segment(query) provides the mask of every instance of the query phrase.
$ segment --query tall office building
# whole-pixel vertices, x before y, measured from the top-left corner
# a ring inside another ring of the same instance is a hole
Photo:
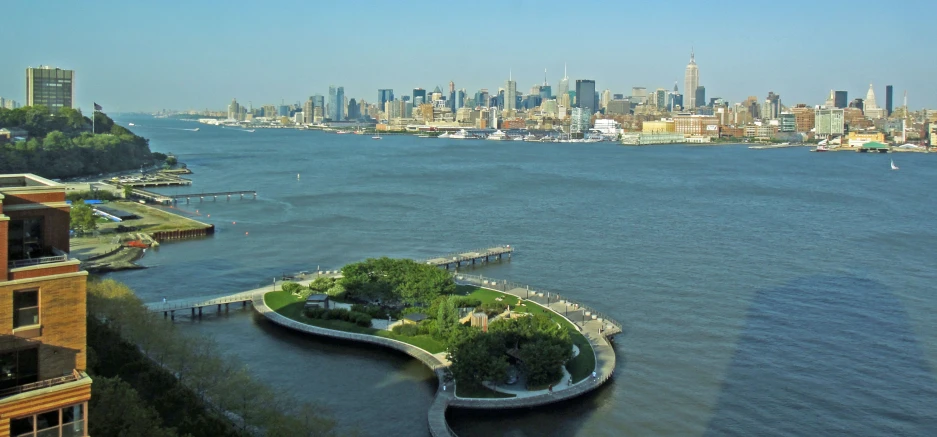
[[[661,110],[665,110],[667,107],[667,90],[662,88],[658,88],[653,94],[653,99],[650,99],[654,106],[655,106]]]
[[[778,119],[781,112],[781,103],[780,96],[771,91],[765,101],[765,106],[762,112],[764,118],[771,119]]]
[[[893,111],[893,85],[886,85],[886,101],[885,106],[886,116],[890,116]]]
[[[693,108],[704,106],[706,101],[705,98],[705,87],[700,85],[695,88],[695,92],[693,96]]]
[[[866,117],[872,119],[878,119],[883,118],[887,115],[885,109],[878,107],[872,83],[871,83],[864,102],[863,112]]]
[[[240,121],[240,106],[234,97],[228,107],[228,115],[227,117],[229,120]]]
[[[566,66],[564,63],[564,76],[559,82],[558,87],[558,91],[556,96],[558,101],[558,105],[568,108],[570,107],[569,88],[569,79],[567,73]]]
[[[691,49],[690,61],[686,68],[685,75],[685,84],[684,88],[686,93],[686,109],[695,109],[700,102],[697,102],[695,93],[699,85],[699,73],[697,65],[695,61],[695,54]]]
[[[848,107],[848,95],[847,91],[834,91],[834,102],[833,107],[841,109]]]
[[[647,98],[648,96],[646,87],[632,87],[632,95],[631,102],[635,104],[643,104],[647,102]]]
[[[308,100],[303,104],[303,124],[312,124],[314,121],[314,116],[315,110],[313,98],[311,95]]]
[[[512,80],[512,75],[509,75],[509,79],[505,83],[504,111],[515,111],[517,107],[516,105],[517,95],[516,86],[516,82]],[[513,117],[513,114],[509,115]]]
[[[37,68],[26,68],[26,105],[31,106],[41,105],[47,107],[54,112],[62,108],[73,108],[75,101],[75,74],[73,70],[66,70],[45,66]]]
[[[377,103],[379,111],[384,111],[386,103],[394,100],[394,95],[392,89],[378,89],[378,98]]]
[[[461,108],[465,107],[466,90],[464,88],[459,90],[456,93],[456,100],[455,107],[457,110]]]
[[[92,380],[86,373],[87,344],[86,272],[81,270],[79,260],[69,257],[69,207],[66,203],[65,186],[31,174],[0,175],[0,301],[3,324],[0,337],[0,436],[87,436],[88,403],[91,398]]]
[[[580,108],[587,111],[590,117],[598,110],[598,103],[595,97],[595,80],[576,80],[576,93],[577,99],[575,107]]]
[[[600,107],[603,111],[607,109],[608,102],[609,103],[612,99],[612,95],[611,90],[607,89],[602,92],[602,93],[600,97],[599,102]]]
[[[348,100],[347,113],[347,120],[357,120],[360,116],[357,100],[353,98]]]
[[[426,90],[422,88],[414,88],[412,94],[412,102],[415,107],[421,104],[426,102]],[[417,100],[418,96],[420,98],[419,103]]]
[[[345,112],[344,107],[345,100],[343,87],[329,86],[329,109],[328,113],[329,117],[332,121],[343,121]]]
[[[821,137],[844,134],[844,109],[815,109],[815,123],[814,127],[816,136]]]

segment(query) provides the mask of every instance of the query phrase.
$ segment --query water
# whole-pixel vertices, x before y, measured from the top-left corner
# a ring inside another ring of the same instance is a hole
[[[506,412],[452,411],[450,424],[461,436],[773,435],[934,435],[937,431],[937,300],[935,296],[937,236],[933,223],[937,154],[894,155],[901,171],[889,171],[889,156],[851,153],[812,154],[801,148],[757,151],[740,146],[701,147],[669,146],[635,148],[603,144],[555,144],[427,139],[391,135],[377,142],[365,136],[274,130],[240,131],[202,125],[200,132],[181,131],[194,123],[127,117],[155,151],[175,153],[195,171],[193,187],[162,190],[171,193],[256,189],[260,198],[180,205],[219,229],[212,239],[165,244],[141,261],[151,269],[113,274],[149,301],[241,291],[265,284],[284,272],[336,267],[371,256],[424,257],[491,244],[513,244],[518,250],[512,261],[483,268],[481,274],[543,286],[574,297],[624,322],[624,333],[616,338],[618,365],[614,381],[591,395],[552,407]],[[296,396],[328,405],[344,426],[356,426],[366,435],[426,435],[425,414],[436,386],[432,374],[415,361],[394,352],[300,336],[273,326],[249,312],[236,311],[227,316],[177,323],[216,338],[228,352],[243,359],[260,379]]]

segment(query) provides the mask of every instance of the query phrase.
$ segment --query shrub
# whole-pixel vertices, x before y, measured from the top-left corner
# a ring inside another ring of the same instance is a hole
[[[364,327],[371,327],[371,323],[372,317],[368,314],[360,312],[354,312],[354,311],[350,313],[351,320],[358,325]]]
[[[381,306],[372,305],[354,304],[351,308],[352,311],[364,313],[368,315],[373,318],[387,318],[387,312]]]
[[[454,297],[454,306],[458,308],[478,307],[482,304],[480,300],[464,296]]]
[[[305,287],[297,283],[291,282],[285,282],[281,284],[281,290],[288,293],[295,295],[299,295],[300,293]]]
[[[411,324],[402,324],[393,327],[392,331],[396,334],[407,336],[414,336],[419,335],[419,327],[415,325]]]

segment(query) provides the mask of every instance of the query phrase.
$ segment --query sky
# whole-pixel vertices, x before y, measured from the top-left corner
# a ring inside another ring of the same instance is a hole
[[[937,62],[929,33],[937,12],[937,2],[930,0],[883,1],[801,0],[766,2],[729,0],[650,2],[613,1],[477,0],[470,2],[360,0],[356,2],[293,1],[90,1],[4,0],[0,40],[5,42],[0,64],[0,96],[25,102],[25,68],[46,65],[75,70],[78,105],[89,111],[93,100],[109,111],[153,111],[161,109],[224,110],[233,97],[244,105],[296,103],[316,94],[327,95],[329,85],[344,86],[346,96],[375,102],[378,88],[392,88],[396,96],[409,95],[414,87],[448,89],[449,80],[472,96],[480,87],[495,91],[512,75],[522,94],[545,79],[556,89],[566,63],[572,90],[576,79],[595,79],[597,89],[630,95],[633,86],[672,89],[676,80],[681,92],[690,50],[694,50],[706,96],[738,102],[753,94],[763,101],[770,90],[781,95],[782,104],[823,104],[831,89],[848,91],[849,99],[864,98],[871,82],[880,106],[884,106],[885,85],[894,85],[896,108],[907,90],[910,108],[937,108]]]

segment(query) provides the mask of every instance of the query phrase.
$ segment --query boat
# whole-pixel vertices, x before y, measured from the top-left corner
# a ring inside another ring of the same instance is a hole
[[[890,163],[891,169],[892,170],[899,170],[899,167],[895,165],[894,160],[893,162],[893,158]]]
[[[465,129],[461,129],[456,133],[451,134],[447,137],[453,139],[463,139],[474,138],[474,136],[466,131]]]
[[[450,138],[450,133],[446,132],[439,135],[438,138]]]
[[[339,130],[334,133],[339,134],[346,134],[350,132],[343,130]]]
[[[814,149],[811,151],[818,152],[827,152],[831,150],[827,147],[828,146],[823,145],[819,145]]]
[[[131,122],[132,123],[128,123],[129,126],[135,126],[135,124]]]
[[[524,140],[523,136],[519,135],[511,139],[514,141],[524,141]]]
[[[378,140],[382,139],[380,135],[376,135],[371,137],[373,139]]]
[[[485,139],[490,140],[494,140],[499,141],[508,139],[507,135],[502,131],[498,130],[490,135]]]
[[[246,132],[251,133],[255,132],[255,129],[249,129],[245,130]]]
[[[419,138],[430,138],[431,136],[427,134],[420,134],[416,136]]]

